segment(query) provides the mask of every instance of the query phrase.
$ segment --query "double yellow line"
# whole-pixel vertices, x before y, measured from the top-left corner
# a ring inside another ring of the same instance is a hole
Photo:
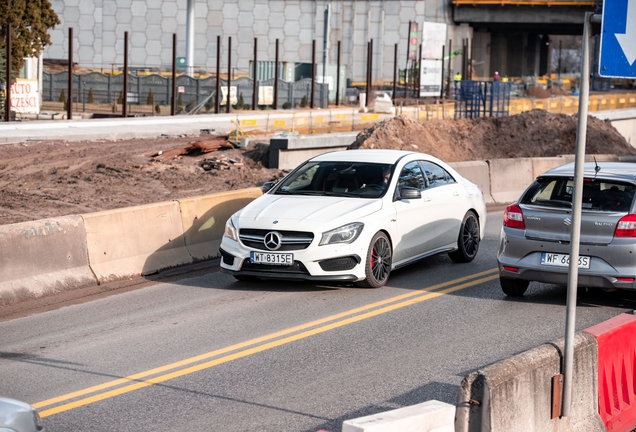
[[[497,268],[489,270],[407,293],[287,329],[243,342],[149,370],[32,404],[37,409],[58,405],[39,412],[41,417],[46,417],[143,388],[206,369],[331,330],[434,298],[493,280],[498,278]]]

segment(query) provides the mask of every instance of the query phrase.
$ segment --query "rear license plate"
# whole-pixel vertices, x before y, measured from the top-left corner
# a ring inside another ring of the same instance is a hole
[[[541,264],[545,265],[565,267],[569,267],[569,255],[567,254],[546,253],[542,253],[541,260]],[[578,268],[588,269],[590,264],[590,256],[579,256],[578,261]]]
[[[287,253],[264,253],[251,251],[250,254],[250,262],[256,264],[282,265],[289,266],[293,265],[293,254]]]

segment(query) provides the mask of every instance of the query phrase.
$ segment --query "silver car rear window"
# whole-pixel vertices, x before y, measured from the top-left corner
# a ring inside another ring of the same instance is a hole
[[[628,212],[631,208],[636,186],[632,184],[600,179],[590,179],[586,178],[583,183],[583,191],[582,208],[586,209],[613,212]],[[544,177],[536,180],[528,189],[521,199],[520,204],[534,205],[558,208],[571,208],[574,180],[567,178],[556,178]]]

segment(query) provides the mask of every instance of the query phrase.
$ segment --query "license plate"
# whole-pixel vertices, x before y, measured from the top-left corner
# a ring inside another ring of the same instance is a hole
[[[293,254],[289,253],[264,253],[251,251],[250,254],[250,262],[256,264],[283,265],[289,266],[293,265]]]
[[[569,267],[569,255],[567,254],[546,253],[542,253],[541,260],[541,264],[545,265],[565,267]],[[590,256],[579,256],[578,261],[578,268],[583,268],[588,269],[590,264]]]

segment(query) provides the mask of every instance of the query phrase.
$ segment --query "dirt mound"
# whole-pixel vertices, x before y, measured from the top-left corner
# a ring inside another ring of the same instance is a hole
[[[430,154],[448,162],[518,157],[546,157],[575,153],[577,117],[564,114],[553,114],[540,110],[532,110],[515,116],[495,118],[444,120],[419,123],[401,115],[378,123],[361,132],[349,149],[367,148],[411,150]],[[600,153],[622,155],[635,155],[636,151],[616,130],[609,121],[603,121],[593,117],[588,117],[586,153],[591,154]]]
[[[257,186],[282,176],[282,171],[267,168],[269,146],[262,141],[247,149],[216,150],[208,153],[203,152],[218,146],[212,137],[183,136],[152,139],[75,142],[28,142],[20,144],[0,145],[0,224],[4,224],[132,206]],[[421,123],[399,116],[372,126],[361,132],[351,148],[380,148],[413,150],[431,154],[449,162],[498,158],[552,156],[575,153],[576,117],[537,111],[499,119],[449,120]],[[636,152],[609,123],[590,117],[588,121],[587,153],[611,153],[619,155],[632,155]],[[242,164],[224,169],[203,170],[201,161],[214,156],[240,160]],[[163,161],[158,160],[159,153],[170,157]]]

